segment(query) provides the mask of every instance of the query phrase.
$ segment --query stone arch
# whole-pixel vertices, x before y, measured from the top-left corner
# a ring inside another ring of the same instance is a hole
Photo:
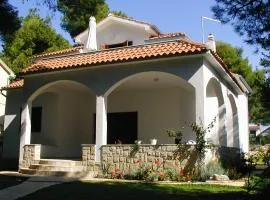
[[[192,122],[196,120],[196,106],[195,89],[192,85],[182,78],[174,74],[165,72],[155,71],[148,71],[144,72],[140,72],[126,77],[120,80],[110,87],[105,94],[107,98],[107,104],[108,112],[114,113],[117,112],[138,112],[138,138],[142,139],[144,142],[148,143],[150,139],[156,137],[162,143],[170,143],[174,142],[166,135],[166,130],[171,128],[174,129],[179,129],[185,126],[186,127],[183,139],[184,141],[195,140],[195,137],[186,125],[187,122]],[[108,138],[110,133],[108,129]]]
[[[140,75],[154,73],[157,75],[159,74],[162,75],[167,75],[171,77],[177,78],[183,85],[184,86],[192,88],[194,88],[191,84],[186,81],[186,80],[179,76],[174,73],[161,71],[157,71],[151,70],[152,71],[147,71],[139,72],[129,75],[125,76],[127,77],[122,78],[114,83],[111,87],[109,87],[105,93],[105,96],[107,96],[118,87],[129,80],[136,77],[140,77]]]
[[[207,135],[207,140],[211,140],[214,144],[218,144],[222,146],[227,146],[227,136],[225,128],[225,119],[226,109],[222,92],[221,84],[219,82],[216,78],[211,78],[208,83],[206,89],[206,105],[205,112],[207,116],[207,125],[213,121],[214,118],[215,120],[214,126]]]
[[[76,81],[70,80],[60,80],[58,81],[54,81],[46,84],[42,86],[36,90],[31,94],[27,100],[27,102],[31,102],[38,96],[44,92],[45,92],[50,88],[59,84],[63,84],[72,85],[83,88],[86,90],[87,90],[91,93],[95,92],[88,87],[83,84]]]
[[[230,110],[228,118],[228,129],[227,127],[228,133],[228,144],[229,146],[239,148],[239,134],[238,117],[238,113],[236,103],[233,95],[231,94],[229,94],[228,97],[230,106]]]

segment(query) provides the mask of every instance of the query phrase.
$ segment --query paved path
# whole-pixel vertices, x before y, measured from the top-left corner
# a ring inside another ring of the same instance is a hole
[[[14,200],[18,198],[22,197],[35,192],[39,190],[47,187],[65,182],[69,182],[73,180],[71,179],[66,179],[54,177],[32,177],[25,181],[21,184],[14,186],[10,187],[0,190],[0,200]]]

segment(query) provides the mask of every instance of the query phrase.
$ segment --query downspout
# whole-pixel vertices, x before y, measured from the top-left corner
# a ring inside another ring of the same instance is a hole
[[[6,96],[7,95],[3,93],[4,90],[6,90],[1,88],[0,90],[1,96],[2,94],[5,98]]]

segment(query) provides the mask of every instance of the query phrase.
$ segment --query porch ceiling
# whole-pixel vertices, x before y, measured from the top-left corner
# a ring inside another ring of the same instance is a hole
[[[133,76],[129,79],[116,88],[115,91],[137,90],[150,90],[161,89],[176,88],[189,89],[193,87],[189,84],[189,83],[182,79],[173,75],[167,73],[157,72],[144,72],[146,73],[141,73]]]

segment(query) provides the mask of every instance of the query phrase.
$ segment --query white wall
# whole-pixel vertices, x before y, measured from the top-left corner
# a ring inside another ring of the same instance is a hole
[[[249,150],[249,139],[248,120],[248,99],[246,95],[244,94],[240,95],[238,95],[237,102],[238,112],[239,130],[239,139],[240,147],[243,152],[248,152]]]
[[[81,156],[81,144],[93,143],[93,116],[95,112],[95,96],[87,94],[86,91],[81,91],[80,88],[70,90],[68,83],[65,88],[54,89],[57,85],[53,88],[49,88],[32,102],[32,106],[42,106],[42,129],[40,133],[31,132],[31,143],[42,144],[42,149],[41,158],[57,158],[61,157],[66,158],[73,158]]]
[[[184,122],[192,122],[196,120],[195,109],[195,96],[194,92],[184,90],[180,88],[172,88],[168,89],[144,90],[120,91],[112,92],[108,98],[108,112],[130,112],[134,111],[138,112],[138,139],[142,139],[143,143],[149,143],[150,138],[157,138],[159,143],[163,144],[170,143],[174,143],[173,139],[168,137],[166,130],[171,129],[180,130],[183,126],[187,126]],[[186,128],[184,134],[183,141],[187,141],[191,139],[195,141],[195,135],[191,133],[190,129]]]
[[[9,82],[9,76],[7,72],[0,66],[0,88],[4,86],[8,86],[7,85]],[[4,115],[5,111],[6,98],[2,95],[0,93],[0,116]]]
[[[225,114],[226,118],[222,122],[224,126],[224,134],[226,134],[227,142],[227,146],[231,146],[239,148],[243,151],[248,151],[249,142],[248,139],[248,97],[244,94],[239,94],[230,87],[224,80],[210,65],[207,61],[204,65],[204,83],[205,87],[206,87],[210,79],[214,78],[218,80],[221,87],[222,95],[224,102],[225,108]],[[206,98],[205,108],[206,112],[204,114],[206,119],[210,119],[211,114],[211,110],[213,110],[213,103],[208,103]],[[232,103],[229,98],[231,95],[236,104],[236,108],[233,108]]]
[[[117,23],[114,22],[107,26],[100,29],[97,29],[97,45],[98,49],[100,49],[100,45],[103,44],[110,44],[121,43],[128,40],[129,41],[133,41],[133,45],[144,44],[144,40],[148,39],[149,37],[148,33],[142,28],[135,27],[130,25],[125,25]],[[85,34],[85,36],[81,39],[82,41],[81,42],[86,45],[87,39],[87,34]]]
[[[5,114],[4,133],[4,146],[3,157],[8,158],[18,158],[19,156],[20,133],[20,109],[21,111],[23,93],[22,89],[11,89],[13,90],[8,90],[7,95],[6,110]]]
[[[216,117],[216,122],[215,120],[214,126],[206,136],[206,138],[211,138],[212,142],[219,145],[226,146],[228,141],[227,132],[227,120],[228,98],[226,93],[229,89],[224,81],[211,66],[206,62],[203,68],[204,70],[204,81],[205,89],[207,93],[205,97],[205,113],[204,113],[206,121],[204,122],[205,126],[206,126],[213,121],[214,117]]]

